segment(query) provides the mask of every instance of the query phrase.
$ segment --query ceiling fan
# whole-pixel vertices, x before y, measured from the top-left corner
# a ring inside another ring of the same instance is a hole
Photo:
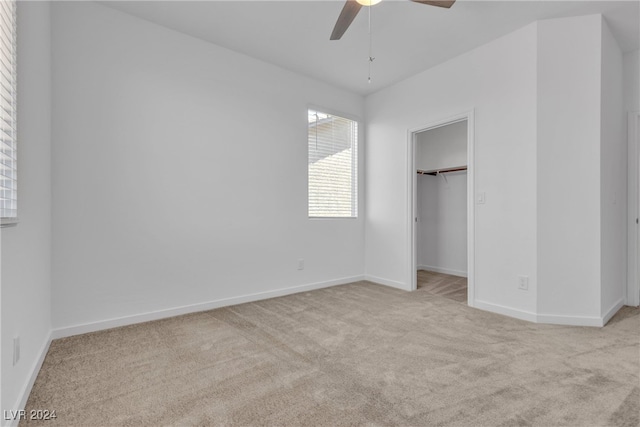
[[[363,6],[371,6],[376,4],[381,0],[347,0],[339,16],[330,38],[330,40],[339,40],[346,31],[362,7]],[[455,0],[410,0],[417,3],[446,8],[450,8],[455,2]]]

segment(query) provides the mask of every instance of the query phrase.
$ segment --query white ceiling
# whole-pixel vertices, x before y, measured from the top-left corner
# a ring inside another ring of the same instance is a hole
[[[344,2],[331,0],[315,1],[302,0],[294,1],[106,1],[101,3],[124,12],[227,48],[364,95],[371,93],[445,61],[537,20],[600,13],[604,15],[624,53],[640,48],[640,0],[620,1],[500,1],[458,0],[450,10],[428,6],[405,0],[386,0],[371,8],[373,51],[372,83],[368,84],[368,8],[363,8],[341,40],[330,42],[329,37]]]

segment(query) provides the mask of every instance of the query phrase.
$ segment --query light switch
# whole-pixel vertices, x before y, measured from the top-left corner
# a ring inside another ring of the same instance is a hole
[[[484,192],[481,192],[477,194],[477,204],[485,204],[486,200],[486,197]]]

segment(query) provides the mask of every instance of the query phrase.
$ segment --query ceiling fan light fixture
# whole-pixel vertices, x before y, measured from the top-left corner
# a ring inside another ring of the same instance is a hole
[[[357,2],[358,3],[363,6],[372,6],[377,4],[381,2],[381,0],[356,0]]]

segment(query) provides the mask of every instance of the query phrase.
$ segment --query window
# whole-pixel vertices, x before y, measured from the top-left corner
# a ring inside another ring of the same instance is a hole
[[[308,110],[308,217],[357,217],[357,151],[358,127],[356,121],[313,110]]]
[[[16,142],[16,97],[16,1],[0,1],[0,214],[3,225],[17,222],[17,174],[16,153],[17,149]]]

